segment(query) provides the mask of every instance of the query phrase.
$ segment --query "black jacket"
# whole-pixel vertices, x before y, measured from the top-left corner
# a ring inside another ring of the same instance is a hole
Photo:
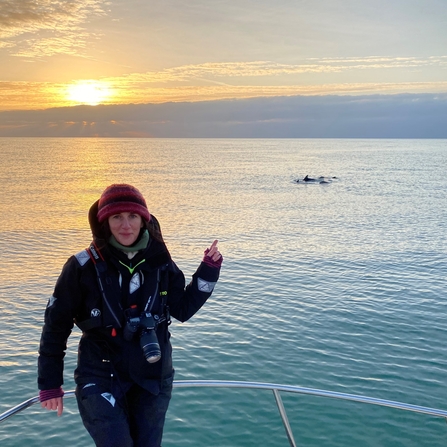
[[[147,248],[141,251],[130,261],[125,254],[109,245],[101,249],[105,262],[95,263],[85,250],[68,259],[56,284],[53,296],[49,301],[45,313],[45,321],[41,338],[38,363],[38,386],[40,390],[57,389],[63,384],[63,360],[66,348],[66,342],[75,323],[83,330],[79,346],[77,367],[75,373],[76,384],[95,383],[121,390],[133,382],[154,393],[158,393],[161,380],[169,378],[173,374],[170,338],[167,319],[169,315],[182,322],[192,317],[208,299],[218,278],[220,269],[211,267],[202,262],[193,276],[192,280],[185,288],[185,279],[183,274],[172,260],[164,243],[151,238]],[[156,332],[162,355],[157,363],[147,363],[137,333],[130,342],[124,339],[123,332],[126,322],[124,311],[132,305],[138,306],[139,312],[143,311],[150,297],[151,313],[167,320],[158,325]],[[97,268],[99,267],[104,294],[100,290]]]

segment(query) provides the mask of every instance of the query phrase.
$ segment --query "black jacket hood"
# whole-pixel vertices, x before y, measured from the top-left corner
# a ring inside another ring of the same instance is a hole
[[[170,254],[164,242],[162,237],[160,225],[157,219],[151,213],[151,220],[148,222],[145,221],[145,227],[149,232],[151,239],[151,241],[148,247],[151,256],[147,260],[150,265],[156,265],[168,262],[171,260]],[[99,200],[95,201],[89,209],[88,218],[92,233],[93,239],[99,243],[101,250],[107,246],[107,250],[113,249],[106,243],[109,236],[105,232],[103,224],[99,222],[97,217]],[[147,257],[148,251],[146,248],[145,254]]]
[[[107,236],[104,232],[103,224],[99,222],[97,217],[98,211],[99,200],[95,201],[89,209],[88,216],[89,224],[91,229],[93,238],[96,239],[106,239]],[[160,225],[157,219],[151,213],[151,220],[148,222],[145,221],[145,226],[151,234],[157,234],[162,242],[162,237]]]
[[[97,217],[99,201],[98,199],[97,201],[93,203],[89,210],[88,217],[89,222],[93,237],[96,238],[100,239],[104,239],[105,237],[104,233],[102,229],[102,225],[99,222]]]

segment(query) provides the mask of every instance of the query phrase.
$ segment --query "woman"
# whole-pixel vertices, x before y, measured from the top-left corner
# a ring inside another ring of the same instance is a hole
[[[115,184],[106,188],[98,201],[90,207],[89,218],[94,240],[89,248],[69,258],[62,271],[46,309],[38,359],[38,388],[42,407],[57,411],[60,417],[63,410],[63,361],[67,340],[75,323],[83,332],[79,345],[78,362],[75,372],[76,396],[81,417],[86,428],[98,447],[160,447],[164,422],[172,390],[173,373],[169,326],[171,316],[183,322],[192,317],[209,298],[218,279],[222,260],[216,241],[205,252],[203,260],[190,283],[185,287],[184,275],[172,260],[163,240],[158,222],[149,212],[144,197],[135,187],[125,184]]]

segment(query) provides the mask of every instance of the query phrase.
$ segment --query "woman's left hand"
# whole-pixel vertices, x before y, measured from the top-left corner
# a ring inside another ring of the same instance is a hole
[[[214,240],[210,247],[205,250],[204,261],[206,263],[218,267],[221,265],[223,258],[218,248],[217,243],[218,245],[218,240]]]

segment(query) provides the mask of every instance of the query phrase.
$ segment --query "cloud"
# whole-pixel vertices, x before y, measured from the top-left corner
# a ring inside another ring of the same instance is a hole
[[[118,80],[124,83],[150,83],[182,81],[189,81],[195,79],[231,78],[238,77],[250,78],[255,77],[273,77],[285,75],[297,75],[305,73],[338,73],[355,70],[400,69],[405,69],[429,67],[447,67],[447,56],[435,56],[426,58],[408,57],[374,57],[352,58],[334,58],[308,59],[299,64],[284,64],[267,61],[212,63],[180,66],[152,72],[130,74],[119,78],[109,78],[109,80]]]
[[[447,138],[447,94],[402,94],[398,95],[328,96],[303,96],[260,98],[184,103],[97,106],[93,107],[83,106],[33,111],[0,112],[0,136],[117,137],[141,136],[148,137],[175,137],[192,138],[196,137],[295,138]]]
[[[447,93],[447,82],[411,82],[389,83],[345,83],[302,85],[293,84],[289,85],[232,85],[225,83],[202,82],[202,85],[190,83],[189,85],[159,85],[148,82],[144,75],[136,75],[131,77],[121,78],[103,78],[100,82],[112,92],[112,96],[103,102],[107,104],[135,104],[177,102],[213,101],[227,99],[305,95],[309,96],[322,95],[356,95],[380,93],[386,94],[407,93]],[[0,107],[4,110],[14,110],[23,109],[25,103],[27,109],[45,109],[49,108],[74,105],[68,98],[67,94],[69,85],[44,82],[0,82]]]
[[[85,48],[87,39],[93,35],[85,30],[85,26],[92,17],[104,14],[105,0],[3,0],[0,5],[0,37],[3,41],[2,46],[10,49],[15,56],[32,57],[48,56],[59,53],[74,54]]]
[[[215,100],[223,99],[280,96],[344,94],[403,93],[430,93],[447,91],[447,81],[438,81],[447,67],[447,56],[415,57],[384,57],[373,56],[352,58],[316,58],[306,59],[297,64],[287,64],[268,61],[228,62],[214,62],[184,65],[161,70],[127,74],[84,81],[101,83],[113,93],[103,103],[109,104],[150,103]],[[29,109],[68,106],[74,105],[67,94],[71,84],[65,83],[31,82],[0,82],[0,110],[16,110],[25,107]],[[30,57],[51,55],[57,52],[68,54],[79,54],[85,46],[88,36],[84,31],[80,30],[72,34],[68,29],[63,36],[43,37],[41,33],[27,39],[27,43],[19,52]],[[383,79],[383,73],[379,70],[393,70],[393,75],[388,82],[371,82],[379,76]],[[422,72],[425,68],[424,76],[417,77],[421,81],[416,82],[414,77],[406,75],[412,71]],[[84,0],[84,5],[98,5],[95,0]],[[328,73],[339,75],[334,77],[323,76]],[[338,80],[329,84],[328,79]],[[72,83],[82,83],[81,79]],[[361,78],[363,82],[353,81]],[[404,78],[412,81],[403,82]],[[10,43],[4,43],[12,48]]]

